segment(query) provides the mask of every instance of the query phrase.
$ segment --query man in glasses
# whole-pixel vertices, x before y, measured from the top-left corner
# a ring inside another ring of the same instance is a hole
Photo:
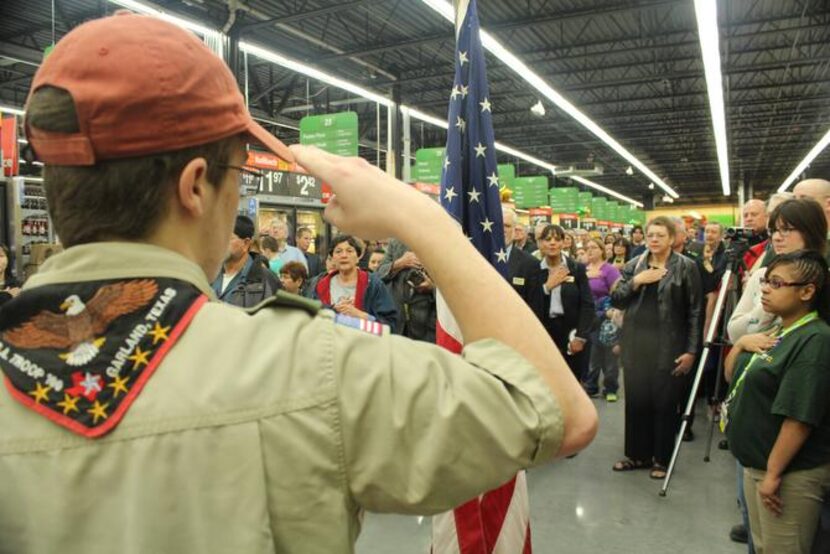
[[[36,156],[45,163],[44,184],[55,228],[67,248],[47,262],[17,297],[0,307],[0,367],[6,381],[0,399],[0,552],[86,553],[99,550],[190,553],[353,553],[364,510],[429,514],[450,509],[510,480],[519,469],[539,465],[584,449],[596,433],[596,410],[533,314],[438,204],[363,160],[336,157],[312,148],[286,147],[252,120],[232,73],[197,37],[164,21],[136,15],[119,15],[85,23],[61,39],[35,75],[26,111],[27,136]],[[254,309],[242,310],[218,302],[209,282],[220,272],[230,242],[250,240],[253,226],[236,218],[240,200],[239,174],[252,141],[331,184],[334,195],[325,217],[340,230],[374,240],[394,236],[406,243],[426,266],[456,319],[465,343],[462,355],[388,333],[380,323],[322,311],[313,301],[281,292]]]
[[[255,234],[254,222],[245,215],[237,215],[234,227],[228,246],[228,253],[221,272],[211,286],[219,299],[230,304],[246,308],[255,306],[272,296],[281,288],[279,279],[269,269],[267,260],[251,250]]]

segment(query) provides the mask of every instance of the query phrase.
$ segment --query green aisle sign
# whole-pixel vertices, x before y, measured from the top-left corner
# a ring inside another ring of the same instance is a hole
[[[533,208],[547,205],[548,201],[548,177],[544,176],[536,176],[532,177],[522,177],[514,178],[512,182],[513,197],[517,208]]]
[[[579,205],[577,206],[581,209],[588,210],[592,209],[592,201],[593,195],[589,192],[579,192],[578,195]]]
[[[603,220],[607,220],[606,213],[606,207],[607,199],[603,197],[596,197],[592,199],[592,215],[594,219],[605,221]]]
[[[358,117],[356,112],[344,112],[333,114],[327,114],[303,117],[300,122],[300,143],[304,145],[311,145],[319,147],[323,150],[336,155],[354,157],[358,155]]]
[[[512,184],[516,177],[516,172],[514,164],[499,164],[497,167],[497,171],[499,179],[499,187],[502,188],[507,187],[513,190]]]
[[[606,206],[606,215],[605,219],[612,222],[619,222],[619,204],[615,201],[607,201]]]
[[[550,190],[550,205],[555,213],[566,213],[571,214],[578,212],[579,200],[579,190],[575,187],[557,187]]]
[[[440,147],[434,148],[424,148],[417,150],[415,155],[416,163],[412,166],[411,181],[433,184],[439,184],[441,179],[445,156],[445,148]]]

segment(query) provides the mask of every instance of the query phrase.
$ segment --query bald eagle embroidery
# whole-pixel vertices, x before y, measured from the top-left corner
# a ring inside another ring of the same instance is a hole
[[[154,280],[140,280],[115,283],[101,287],[87,303],[83,302],[78,295],[69,295],[60,306],[63,313],[42,311],[25,323],[3,333],[2,337],[5,342],[19,348],[33,349],[40,348],[67,349],[66,353],[58,355],[69,365],[77,367],[89,363],[98,354],[106,339],[101,336],[113,320],[146,306],[157,295],[158,287]]]

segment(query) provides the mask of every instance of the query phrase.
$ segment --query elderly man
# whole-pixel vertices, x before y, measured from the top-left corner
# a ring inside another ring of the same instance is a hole
[[[528,228],[524,225],[517,222],[514,227],[512,236],[505,235],[505,241],[506,243],[512,239],[513,244],[520,249],[529,254],[536,250],[536,245],[535,241],[531,240],[528,233]]]
[[[768,214],[766,206],[763,201],[757,199],[753,199],[745,202],[742,213],[744,227],[752,230],[752,235],[749,241],[750,247],[768,240],[767,222]]]
[[[527,302],[527,288],[530,278],[538,264],[532,255],[527,253],[517,244],[509,242],[509,237],[513,237],[516,229],[523,226],[519,224],[516,212],[511,208],[504,206],[502,210],[505,241],[508,258],[508,279],[516,292]]]
[[[278,257],[283,265],[291,261],[295,261],[300,263],[308,269],[308,262],[304,254],[299,248],[291,246],[287,243],[288,235],[288,227],[286,222],[275,217],[271,222],[270,227],[270,235],[277,240],[278,246]]]
[[[830,224],[830,181],[823,179],[814,178],[803,180],[796,184],[793,190],[796,198],[812,198],[818,202],[824,211],[828,224]],[[827,259],[830,260],[830,248],[828,248]],[[828,236],[828,246],[830,246],[830,236]]]

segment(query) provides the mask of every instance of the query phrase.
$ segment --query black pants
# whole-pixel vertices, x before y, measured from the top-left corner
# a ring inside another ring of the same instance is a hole
[[[683,383],[682,379],[671,375],[672,368],[655,368],[652,360],[642,358],[635,363],[631,363],[624,368],[625,402],[625,455],[632,460],[668,465],[673,449],[676,434],[679,428],[678,401]]]
[[[582,351],[576,354],[568,355],[567,353],[571,329],[564,325],[562,318],[550,318],[547,327],[550,336],[556,345],[577,380],[581,382],[585,374],[587,362],[590,350],[590,344],[586,342]]]

